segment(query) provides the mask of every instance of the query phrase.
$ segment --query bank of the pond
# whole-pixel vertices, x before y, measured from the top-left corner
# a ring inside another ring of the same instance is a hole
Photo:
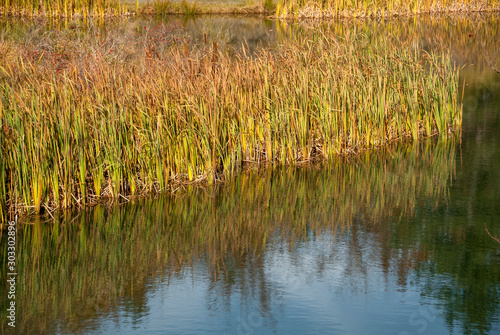
[[[276,5],[276,16],[280,18],[335,18],[339,17],[346,18],[360,18],[364,17],[379,18],[384,18],[398,16],[409,16],[425,14],[452,13],[495,12],[500,10],[500,2],[496,0],[492,1],[470,1],[442,0],[438,1],[430,0],[426,1],[414,0],[379,0],[375,1],[367,0],[354,0],[350,1],[338,0],[279,0]]]
[[[367,41],[349,32],[340,37],[324,31],[263,50],[258,55],[232,54],[209,42],[201,46],[189,46],[189,40],[181,41],[165,32],[166,27],[138,31],[136,45],[112,33],[96,38],[92,33],[78,39],[52,36],[44,42],[5,45],[0,77],[0,116],[2,131],[0,138],[0,195],[2,215],[34,212],[94,204],[104,199],[119,199],[165,191],[178,183],[194,182],[212,183],[230,177],[244,162],[292,164],[356,153],[406,139],[413,140],[436,135],[444,137],[461,126],[461,111],[458,99],[458,72],[444,53],[427,53],[390,38]],[[127,61],[127,53],[133,47],[142,48],[133,62]]]
[[[406,16],[435,13],[454,13],[495,12],[500,10],[499,0],[442,0],[438,1],[402,0],[355,0],[351,1],[337,0],[279,0],[213,1],[186,1],[157,0],[149,1],[119,0],[108,0],[84,2],[77,0],[40,0],[39,2],[19,0],[5,0],[0,7],[0,16],[35,17],[63,17],[67,18],[108,17],[135,15],[179,14],[184,15],[207,14],[263,14],[285,19],[296,18],[344,18],[377,17],[381,18],[399,16]]]

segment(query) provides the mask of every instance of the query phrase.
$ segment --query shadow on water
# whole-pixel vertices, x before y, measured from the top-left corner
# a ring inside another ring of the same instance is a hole
[[[224,185],[208,189],[190,188],[178,193],[110,208],[99,206],[75,215],[60,213],[52,223],[27,225],[19,229],[16,333],[99,333],[112,331],[135,332],[151,327],[174,333],[299,333],[304,330],[325,333],[368,333],[377,330],[396,334],[433,333],[493,334],[500,329],[500,247],[484,231],[485,224],[493,235],[500,236],[500,173],[499,131],[500,77],[483,61],[486,53],[497,67],[500,63],[497,15],[471,18],[425,18],[398,20],[379,23],[370,21],[350,22],[322,27],[329,30],[357,29],[366,32],[367,41],[388,35],[408,41],[408,48],[418,44],[429,50],[451,46],[452,57],[460,64],[468,64],[461,72],[465,82],[463,131],[445,142],[432,140],[400,145],[303,168],[248,170]],[[181,23],[182,32],[201,40],[206,33],[228,43],[240,44],[247,29],[261,42],[272,44],[290,34],[307,34],[318,27],[297,26],[249,19],[238,28],[231,18],[220,18],[218,24],[201,21]],[[2,278],[6,277],[6,242],[3,237],[0,252]],[[3,332],[9,331],[6,322],[7,300],[1,299],[0,316]],[[144,23],[130,22],[130,27],[118,24],[119,29],[136,29]],[[6,296],[7,284],[1,281],[0,296]]]

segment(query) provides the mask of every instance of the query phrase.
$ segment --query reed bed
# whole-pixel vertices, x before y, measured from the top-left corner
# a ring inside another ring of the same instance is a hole
[[[16,325],[21,333],[50,333],[53,326],[64,332],[87,332],[100,323],[98,315],[114,314],[120,301],[129,300],[143,305],[150,283],[158,285],[173,278],[187,276],[195,269],[204,269],[220,289],[231,290],[241,284],[244,292],[250,292],[248,285],[270,287],[255,280],[268,276],[252,276],[253,280],[245,280],[248,272],[244,270],[251,258],[262,261],[264,253],[275,246],[288,246],[292,250],[312,239],[343,237],[344,241],[355,238],[354,233],[350,237],[346,232],[358,229],[373,233],[373,243],[380,245],[380,254],[373,255],[379,262],[391,254],[396,267],[404,267],[406,263],[399,264],[398,257],[410,257],[403,246],[396,244],[415,238],[415,222],[411,221],[411,229],[399,218],[416,215],[418,208],[440,205],[447,198],[457,162],[457,135],[448,140],[424,141],[416,144],[387,146],[378,151],[365,152],[358,156],[343,157],[320,165],[308,165],[301,169],[262,169],[242,172],[230,183],[205,190],[191,185],[181,196],[165,195],[153,201],[146,199],[108,209],[101,205],[73,216],[68,212],[58,212],[51,224],[37,223],[19,228],[17,261],[19,282],[17,295],[19,309]],[[434,241],[437,232],[424,230],[424,236]],[[356,257],[367,247],[362,247],[346,254]],[[443,235],[442,222],[438,221],[432,226]],[[7,294],[7,282],[1,282],[0,294]],[[1,305],[0,319],[5,321],[6,306]],[[361,219],[368,223],[364,228],[358,227]],[[77,322],[82,315],[86,315],[85,324]],[[449,228],[452,234],[456,227],[452,222]],[[354,280],[358,273],[354,267],[352,274]],[[353,243],[347,243],[352,248],[361,247]],[[4,273],[8,267],[2,266],[0,272]],[[0,256],[8,249],[1,247]],[[386,261],[387,272],[392,263]]]
[[[48,17],[52,17],[56,16],[61,17],[87,17],[98,16],[98,17],[122,15],[126,13],[124,8],[119,0],[33,0],[0,0],[0,16],[14,16],[37,17],[41,16]]]
[[[16,212],[36,212],[94,204],[105,198],[120,199],[172,189],[179,183],[192,182],[213,183],[231,176],[244,163],[296,164],[351,154],[383,146],[394,141],[415,140],[435,135],[444,138],[461,125],[461,111],[458,99],[458,72],[445,53],[427,53],[391,39],[363,44],[355,33],[348,33],[339,37],[319,31],[306,39],[296,39],[253,55],[222,50],[217,43],[208,41],[203,46],[190,46],[192,41],[171,36],[160,25],[152,29],[138,29],[134,43],[118,41],[112,34],[73,39],[54,36],[22,45],[4,43],[0,82],[1,158],[0,173],[2,216]],[[131,62],[129,52],[135,47],[136,55]]]
[[[343,17],[347,18],[360,17],[380,17],[403,16],[438,13],[456,13],[487,12],[498,11],[500,8],[500,3],[496,0],[491,1],[485,0],[412,0],[408,1],[400,0],[379,0],[375,1],[361,0],[278,0],[276,4],[276,16],[283,19],[294,18],[328,18]]]
[[[193,1],[152,0],[147,2],[132,0],[128,1],[118,0],[95,0],[91,1],[77,0],[0,0],[0,16],[31,17],[64,17],[68,18],[81,17],[101,17],[138,15],[177,14],[187,15],[206,14],[262,14],[286,19],[293,18],[337,18],[406,16],[433,13],[456,13],[491,12],[500,10],[498,0],[413,0],[409,1],[399,0],[378,0],[374,1],[364,0],[264,0],[257,1],[208,3]]]
[[[0,16],[21,17],[52,17],[65,18],[114,17],[134,15],[140,15],[144,16],[166,14],[177,14],[190,16],[198,14],[272,14],[275,8],[272,0],[257,1],[226,3],[228,2],[214,3],[200,3],[196,1],[186,1],[154,0],[148,1],[98,0],[0,0]]]

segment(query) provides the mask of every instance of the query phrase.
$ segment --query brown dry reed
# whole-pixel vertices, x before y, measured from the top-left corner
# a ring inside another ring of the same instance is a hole
[[[230,177],[243,163],[297,164],[378,148],[394,141],[415,140],[432,136],[447,137],[450,132],[460,128],[462,115],[458,97],[458,71],[445,53],[428,53],[388,38],[367,42],[351,32],[339,37],[320,30],[306,38],[293,39],[275,48],[262,50],[258,55],[232,54],[214,42],[198,47],[189,46],[188,41],[167,44],[145,40],[134,61],[121,61],[120,45],[102,42],[102,49],[73,48],[59,39],[51,49],[21,51],[20,46],[10,46],[0,68],[0,162],[0,188],[1,214],[4,219],[8,213],[28,213],[94,204],[105,198],[128,200],[132,196],[164,191],[186,182],[205,182],[210,184]]]

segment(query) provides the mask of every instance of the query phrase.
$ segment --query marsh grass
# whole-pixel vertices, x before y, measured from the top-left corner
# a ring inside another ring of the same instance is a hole
[[[244,3],[239,2],[231,3],[224,2],[218,3],[199,3],[195,1],[188,1],[152,0],[148,2],[113,0],[96,0],[92,1],[72,0],[2,0],[0,3],[0,16],[27,17],[62,17],[66,18],[111,17],[137,15],[179,14],[190,16],[197,14],[208,14],[212,13],[223,14],[272,14],[274,9],[272,2],[268,0],[260,2]]]
[[[62,16],[66,17],[81,16],[85,17],[96,16],[104,17],[105,16],[115,16],[124,14],[120,1],[116,0],[95,0],[91,1],[73,0],[2,0],[0,4],[0,14],[6,16]]]
[[[499,1],[477,0],[442,0],[438,1],[432,0],[412,0],[408,1],[400,0],[378,0],[376,1],[364,0],[278,0],[276,7],[276,16],[282,18],[310,18],[357,17],[383,17],[437,13],[461,13],[499,11]]]
[[[265,0],[241,2],[201,3],[187,1],[155,0],[142,3],[138,1],[104,0],[85,1],[79,0],[1,0],[0,5],[0,16],[49,17],[64,17],[68,18],[79,17],[102,17],[147,14],[180,14],[187,15],[216,13],[221,14],[259,14],[274,15],[280,18],[303,18],[362,17],[383,17],[422,14],[426,13],[475,12],[499,11],[498,0],[442,0],[438,1],[430,0],[393,1],[385,0],[370,1],[362,0],[279,0],[275,3],[271,0]]]
[[[461,109],[457,100],[458,72],[445,53],[429,53],[413,49],[390,38],[365,44],[353,32],[337,37],[324,31],[318,31],[307,38],[298,38],[273,49],[264,49],[256,55],[230,52],[221,48],[215,40],[195,46],[189,38],[168,34],[166,26],[139,27],[132,37],[135,41],[117,39],[112,33],[73,40],[65,36],[47,38],[44,43],[11,45],[0,70],[1,126],[4,131],[0,137],[2,164],[2,214],[18,212],[28,213],[95,204],[104,198],[121,199],[173,189],[180,183],[202,182],[211,184],[232,176],[244,163],[298,164],[352,154],[386,145],[394,141],[415,140],[431,136],[447,137],[450,132],[461,127]],[[128,61],[130,50],[136,48],[134,62]]]

